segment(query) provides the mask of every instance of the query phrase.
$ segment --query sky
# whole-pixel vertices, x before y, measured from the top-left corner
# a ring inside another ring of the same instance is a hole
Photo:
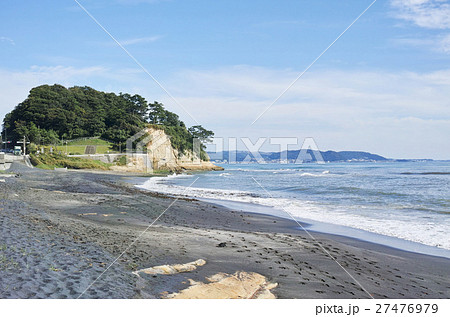
[[[102,91],[140,94],[149,101],[159,100],[170,110],[176,112],[188,126],[199,124],[214,131],[217,137],[250,138],[254,144],[260,138],[291,137],[298,138],[298,145],[289,148],[298,149],[305,137],[313,137],[320,150],[356,150],[367,151],[392,158],[419,158],[450,159],[450,2],[441,0],[378,0],[368,9],[374,0],[310,1],[160,0],[27,0],[19,1],[5,0],[0,11],[0,119],[26,98],[31,88],[43,84],[61,84],[65,86],[89,86]],[[266,141],[261,150],[277,150]]]

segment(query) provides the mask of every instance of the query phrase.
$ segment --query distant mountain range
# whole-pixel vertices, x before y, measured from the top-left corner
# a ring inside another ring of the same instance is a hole
[[[288,150],[290,151],[276,152],[259,152],[260,158],[256,158],[248,151],[234,151],[212,152],[208,152],[211,161],[224,162],[222,161],[251,162],[256,162],[262,158],[264,162],[271,163],[280,162],[280,158],[283,158],[289,162],[294,163],[299,158],[300,150]],[[392,160],[379,155],[366,152],[356,151],[320,151],[321,156],[325,162],[345,162],[358,161],[369,162],[390,161]],[[313,162],[317,161],[317,156],[311,150],[307,150],[306,154],[302,153],[300,161]]]

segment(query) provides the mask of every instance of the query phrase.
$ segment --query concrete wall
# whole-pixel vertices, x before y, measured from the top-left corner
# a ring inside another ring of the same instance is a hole
[[[121,157],[127,155],[124,153],[120,154],[102,154],[82,155],[67,155],[70,157],[76,157],[80,158],[85,159],[97,160],[106,163],[112,163],[117,159]]]
[[[127,156],[127,154],[126,153],[122,153],[120,154],[103,154],[83,155],[67,155],[70,157],[79,157],[77,158],[96,160],[106,163],[114,163],[114,161],[119,159],[119,158],[123,156]],[[147,154],[145,153],[134,153],[130,156],[133,158],[147,158]]]
[[[112,166],[111,169],[116,171],[131,172],[147,172],[151,171],[152,167],[152,163],[150,162],[149,157],[146,153],[135,153],[128,155],[125,153],[120,154],[106,154],[84,155],[70,155],[70,157],[74,157],[93,160],[97,160],[106,163],[114,163],[115,160],[123,156],[127,156],[127,164],[124,166]]]

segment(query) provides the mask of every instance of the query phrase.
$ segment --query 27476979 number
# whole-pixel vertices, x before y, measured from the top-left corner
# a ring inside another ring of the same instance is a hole
[[[387,304],[376,304],[377,307],[376,312],[377,314],[396,313],[402,314],[405,313],[409,313],[413,314],[414,313],[418,314],[422,313],[426,314],[427,313],[433,313],[433,314],[438,312],[438,304],[391,304],[385,303]]]

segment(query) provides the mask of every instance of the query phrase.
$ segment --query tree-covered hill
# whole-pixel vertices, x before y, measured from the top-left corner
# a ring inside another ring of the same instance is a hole
[[[182,152],[187,149],[192,149],[192,141],[194,137],[209,137],[213,135],[212,131],[205,130],[200,126],[195,126],[188,129],[180,119],[178,115],[165,109],[163,105],[157,102],[149,103],[141,96],[124,93],[117,94],[98,91],[90,87],[81,87],[77,86],[69,88],[57,84],[53,85],[43,85],[31,89],[28,97],[5,116],[3,123],[4,128],[2,134],[6,131],[9,139],[15,141],[21,140],[24,136],[31,142],[37,144],[56,144],[62,139],[68,140],[84,137],[101,137],[123,146],[126,140],[150,124],[158,126],[171,136],[173,145]]]

